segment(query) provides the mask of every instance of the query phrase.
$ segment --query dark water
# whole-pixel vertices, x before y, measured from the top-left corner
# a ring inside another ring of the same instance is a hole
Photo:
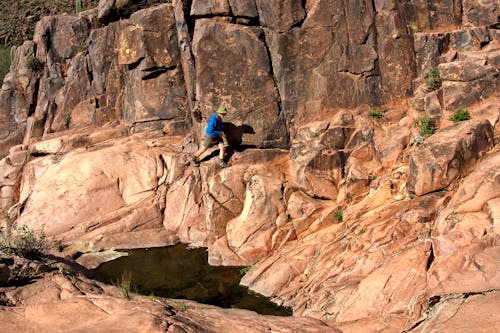
[[[240,267],[214,266],[208,265],[208,255],[206,249],[201,248],[195,249],[187,249],[186,245],[180,244],[175,246],[159,248],[126,250],[130,255],[103,264],[95,270],[96,278],[104,282],[113,283],[119,281],[124,273],[130,274],[134,291],[146,295],[153,294],[157,296],[172,298],[189,299],[202,303],[214,305],[226,308],[241,308],[255,311],[261,314],[288,316],[292,314],[290,309],[278,306],[263,296],[255,293],[249,292],[248,288],[238,285],[241,278]]]

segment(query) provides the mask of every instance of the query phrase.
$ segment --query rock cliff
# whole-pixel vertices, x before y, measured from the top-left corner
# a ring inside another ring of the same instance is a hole
[[[293,319],[249,318],[254,331],[291,332],[302,326],[303,331],[383,332],[494,332],[499,318],[500,201],[499,98],[500,39],[498,1],[414,1],[248,0],[176,1],[135,11],[138,1],[100,0],[97,10],[43,18],[36,26],[34,37],[17,49],[16,56],[0,92],[0,206],[16,223],[45,233],[79,251],[171,245],[180,242],[207,248],[211,265],[252,265],[241,284],[295,310]],[[246,323],[229,312],[189,311],[178,317],[151,301],[122,302],[93,289],[51,298],[50,306],[33,296],[39,288],[63,295],[66,283],[55,273],[16,291],[0,291],[0,315],[11,331],[28,331],[33,327],[15,326],[23,319],[35,322],[41,330],[59,310],[95,304],[83,317],[81,331],[96,326],[87,320],[99,312],[110,326],[138,306],[150,309],[136,314],[129,327],[145,318],[149,331],[197,331],[172,324],[174,319],[203,331],[218,332],[230,323],[247,332]],[[208,117],[221,104],[229,109],[224,128],[232,147],[228,167],[222,169],[208,157],[196,168],[185,163],[197,148]],[[63,331],[69,323],[58,321]]]

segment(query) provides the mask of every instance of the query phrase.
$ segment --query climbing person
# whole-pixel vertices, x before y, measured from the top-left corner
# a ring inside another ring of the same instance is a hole
[[[225,157],[225,149],[228,145],[228,142],[223,131],[223,125],[222,121],[223,117],[227,114],[227,109],[223,106],[219,106],[217,110],[209,118],[202,143],[202,145],[199,150],[195,152],[190,161],[191,165],[198,166],[200,163],[200,157],[208,148],[212,147],[218,143],[219,151],[220,166],[224,167],[228,166],[224,159]]]

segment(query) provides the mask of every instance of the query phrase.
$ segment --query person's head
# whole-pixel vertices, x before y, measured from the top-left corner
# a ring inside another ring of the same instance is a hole
[[[217,112],[217,114],[221,116],[225,116],[227,113],[227,109],[223,106],[219,106],[216,112]]]

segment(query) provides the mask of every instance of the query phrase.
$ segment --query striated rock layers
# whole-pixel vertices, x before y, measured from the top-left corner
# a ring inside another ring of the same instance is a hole
[[[82,309],[75,331],[143,327],[145,331],[222,332],[226,331],[275,332],[430,332],[439,331],[494,332],[499,319],[499,259],[500,141],[498,80],[499,60],[498,4],[493,1],[306,1],[216,0],[212,1],[176,1],[133,12],[138,2],[100,1],[97,11],[43,18],[37,25],[34,38],[20,46],[0,92],[0,208],[18,225],[44,231],[48,237],[66,245],[69,255],[106,249],[163,246],[180,242],[207,248],[210,264],[250,266],[241,283],[277,302],[293,308],[295,319],[263,317],[244,311],[207,309],[173,309],[165,299],[154,302],[138,297],[131,301],[119,300],[91,281],[76,281],[89,289],[81,290],[60,274],[47,275],[34,284],[0,291],[0,316],[8,331],[46,330],[49,324],[60,330],[69,330],[67,319]],[[196,150],[207,119],[220,104],[228,107],[225,130],[231,143],[229,167],[222,169],[210,157],[216,154],[211,149],[198,168],[187,165],[188,155]],[[456,124],[449,119],[460,109],[472,118]],[[3,261],[0,269],[2,280],[11,270]],[[423,132],[422,124],[434,124]]]

